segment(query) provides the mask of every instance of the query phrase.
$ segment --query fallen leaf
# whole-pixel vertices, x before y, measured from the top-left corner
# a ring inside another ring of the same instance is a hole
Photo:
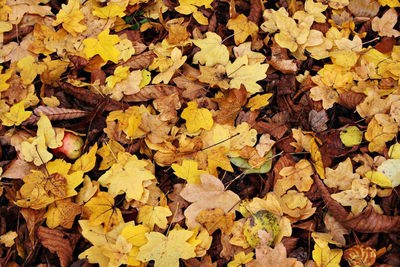
[[[196,222],[196,218],[201,211],[207,209],[219,208],[223,210],[226,214],[235,210],[238,203],[239,203],[240,199],[236,194],[229,190],[225,190],[224,186],[220,180],[216,177],[209,174],[201,174],[200,176],[201,184],[187,184],[181,192],[181,196],[186,200],[193,203],[188,207],[187,207],[184,213],[186,220],[186,225],[191,229],[195,228],[199,224]]]
[[[168,266],[175,267],[179,267],[179,259],[188,259],[196,256],[194,251],[195,247],[188,243],[188,239],[193,235],[193,231],[183,230],[176,230],[174,229],[169,232],[168,236],[164,236],[162,233],[154,232],[146,233],[147,243],[139,248],[139,253],[137,257],[140,261],[147,262],[154,259],[155,263],[154,267]]]

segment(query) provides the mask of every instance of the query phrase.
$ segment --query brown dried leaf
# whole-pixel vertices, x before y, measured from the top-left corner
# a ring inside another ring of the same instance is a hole
[[[212,100],[217,102],[219,107],[219,112],[215,118],[215,122],[222,123],[220,124],[233,123],[243,106],[246,102],[247,98],[247,92],[243,84],[240,89],[229,90],[229,93],[222,98],[217,98]]]
[[[261,246],[256,247],[256,260],[251,261],[250,263],[246,264],[246,267],[271,266],[269,267],[280,267],[284,266],[291,267],[300,267],[304,265],[295,258],[287,258],[287,252],[285,247],[281,242],[273,248],[267,245]]]
[[[174,191],[170,194],[168,196],[169,200],[173,201],[167,205],[169,206],[169,207],[173,215],[168,218],[172,219],[170,223],[172,223],[178,222],[184,219],[186,217],[183,215],[183,211],[182,209],[187,207],[190,204],[184,198],[180,196],[180,192],[181,192],[184,186],[184,184],[179,184],[179,183],[174,185]]]
[[[196,258],[192,258],[188,260],[184,260],[185,263],[187,267],[200,267],[198,266],[205,267],[217,267],[217,263],[216,262],[212,263],[212,261],[210,255],[206,255],[201,258],[201,261],[197,260]]]
[[[180,88],[185,89],[182,93],[182,96],[187,99],[192,100],[202,97],[206,95],[207,91],[205,88],[205,84],[200,82],[191,80],[191,79],[187,77],[190,77],[185,75],[186,76],[179,76],[174,78],[173,81],[176,85],[176,86]]]
[[[83,117],[89,114],[89,112],[77,109],[70,109],[55,107],[44,106],[40,106],[36,108],[33,110],[34,114],[38,116],[42,113],[47,116],[50,120],[67,120],[79,118]]]
[[[271,51],[272,55],[271,60],[268,61],[269,64],[276,69],[282,72],[283,73],[287,74],[291,73],[292,74],[297,73],[298,69],[297,65],[294,60],[290,60],[288,57],[287,53],[287,49],[283,48],[282,48],[277,44],[274,41],[271,47]]]
[[[279,139],[283,137],[285,133],[289,130],[288,126],[286,124],[278,123],[272,123],[263,121],[259,121],[253,126],[254,130],[255,128],[259,134],[262,134],[267,133],[274,137],[275,139]]]
[[[28,208],[24,208],[20,210],[20,212],[24,218],[28,229],[29,237],[32,246],[36,245],[35,244],[35,235],[36,225],[37,225],[44,221],[43,217],[46,211],[45,209],[37,210],[32,209]]]
[[[88,103],[92,105],[96,105],[104,101],[104,97],[98,94],[92,92],[87,89],[74,86],[71,84],[65,82],[59,81],[58,84],[67,94],[70,94],[74,96],[79,100]],[[107,98],[107,102],[106,102],[104,110],[108,111],[112,111],[116,110],[125,109],[129,107],[130,106],[125,103],[123,103]]]
[[[151,100],[170,95],[176,93],[176,94],[180,94],[182,90],[179,88],[174,86],[162,84],[157,84],[159,85],[148,85],[142,88],[138,93],[131,95],[125,95],[122,100],[124,101],[131,102],[139,102]]]
[[[366,97],[365,94],[358,93],[350,91],[340,94],[338,102],[341,105],[349,109],[355,109],[357,105],[358,105],[362,102],[363,102]]]
[[[380,5],[377,1],[373,0],[351,0],[349,3],[348,8],[351,12],[351,13],[357,17],[366,17],[371,18],[377,15],[378,11],[379,11]]]
[[[326,227],[331,235],[332,235],[332,239],[337,242],[344,245],[346,244],[346,240],[344,237],[345,234],[349,234],[350,232],[345,228],[332,216],[328,213],[327,213],[324,218],[324,222]]]
[[[354,215],[350,213],[341,205],[335,200],[331,196],[329,192],[318,176],[314,175],[314,180],[318,187],[320,193],[325,203],[333,217],[346,228],[354,230],[359,232],[366,233],[376,233],[383,232],[387,233],[400,231],[400,216],[393,216],[383,215],[376,212],[372,206],[368,206],[364,211],[357,215]]]
[[[37,234],[39,239],[43,246],[47,248],[51,253],[56,253],[59,258],[61,267],[68,267],[73,259],[73,254],[74,248],[76,243],[81,236],[77,234],[71,234],[55,229],[51,229],[41,226],[39,226]]]
[[[128,66],[134,70],[140,70],[148,68],[151,64],[156,56],[156,54],[150,50],[139,55],[132,56],[130,59],[122,64],[116,64],[114,68],[118,67],[119,66]]]
[[[253,22],[258,25],[260,21],[262,15],[263,9],[262,2],[259,0],[250,0],[250,12],[248,18],[248,20]]]
[[[326,110],[322,109],[321,111],[311,110],[309,113],[309,122],[311,126],[312,130],[318,133],[326,130],[328,127],[325,123],[329,121],[329,119],[327,115]]]
[[[2,175],[2,177],[13,179],[22,179],[25,175],[30,174],[30,170],[35,170],[39,169],[37,166],[32,163],[24,161],[18,157],[12,161],[7,167],[5,171]]]
[[[155,109],[160,112],[159,116],[160,120],[165,121],[176,122],[177,120],[177,112],[181,107],[181,103],[179,97],[177,93],[174,93],[168,96],[163,96],[154,100],[153,103]]]

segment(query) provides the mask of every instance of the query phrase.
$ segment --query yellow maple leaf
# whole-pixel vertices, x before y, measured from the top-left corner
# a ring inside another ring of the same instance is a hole
[[[180,117],[186,120],[186,127],[189,133],[195,133],[202,129],[210,130],[213,124],[213,121],[212,114],[208,109],[202,108],[199,109],[198,106],[197,102],[191,101],[187,104],[188,106],[183,111]]]
[[[4,244],[6,247],[10,247],[14,245],[15,241],[14,240],[18,235],[17,233],[13,231],[10,231],[2,235],[0,235],[0,244]]]
[[[24,121],[29,118],[32,113],[31,111],[25,111],[24,105],[24,101],[22,101],[18,103],[13,105],[8,112],[4,113],[0,115],[0,119],[2,120],[2,124],[5,126],[17,126],[21,124]]]
[[[199,81],[207,83],[212,87],[216,87],[224,89],[228,89],[229,85],[228,80],[226,76],[226,71],[224,66],[220,64],[217,64],[213,67],[208,67],[200,65],[200,70],[201,74],[202,75],[198,76]]]
[[[239,14],[236,18],[230,19],[227,24],[228,29],[233,30],[234,32],[234,40],[236,45],[238,45],[244,42],[245,42],[248,37],[248,36],[252,36],[252,39],[256,37],[259,30],[257,25],[253,22],[248,20],[248,19],[245,15],[241,14]]]
[[[321,76],[314,76],[313,78],[312,76],[312,81],[317,84],[317,86],[312,88],[311,87],[310,93],[311,91],[310,97],[315,101],[317,101],[322,100],[322,104],[323,108],[327,110],[327,109],[332,108],[335,103],[339,100],[339,96],[337,92],[330,86],[325,85],[321,80]]]
[[[72,203],[72,198],[69,198],[56,201],[50,205],[44,217],[46,219],[46,223],[49,228],[55,228],[60,225],[65,228],[70,229],[74,222],[75,216],[81,213],[81,206],[73,202]]]
[[[90,58],[96,55],[100,55],[101,58],[105,61],[111,60],[112,62],[117,63],[121,53],[118,49],[114,47],[121,39],[116,35],[109,35],[109,28],[101,32],[97,35],[97,39],[93,38],[88,38],[82,41],[85,46],[84,51],[87,57]]]
[[[317,244],[315,244],[314,249],[312,252],[312,256],[314,260],[318,267],[340,267],[340,263],[342,255],[343,255],[343,251],[339,249],[330,249],[328,245],[321,247]]]
[[[381,6],[386,6],[386,5],[390,7],[400,7],[400,2],[397,0],[378,0],[379,4],[381,4]]]
[[[146,233],[147,243],[139,248],[139,253],[137,257],[138,260],[145,262],[152,260],[156,261],[154,265],[156,267],[170,266],[169,267],[179,267],[179,259],[188,259],[196,256],[195,250],[195,246],[187,242],[188,239],[192,237],[193,233],[192,231],[184,230],[178,230],[174,229],[169,232],[168,236],[164,236],[164,235],[158,232],[154,232]]]
[[[17,64],[17,66],[20,71],[21,78],[23,83],[25,84],[29,84],[33,82],[37,75],[42,73],[46,68],[46,66],[42,64],[36,63],[36,62],[33,56],[29,55],[27,55],[19,60]]]
[[[106,78],[107,86],[111,88],[114,88],[115,84],[127,78],[129,73],[129,66],[123,67],[125,66],[118,66],[114,71],[114,75],[109,76]]]
[[[71,164],[59,159],[47,163],[46,173],[39,171],[31,170],[31,174],[26,175],[23,179],[24,183],[19,192],[19,198],[16,202],[17,205],[23,207],[29,207],[35,209],[40,209],[45,207],[56,200],[70,197],[77,194],[75,188],[81,184],[83,180],[83,173],[80,171],[74,172],[70,172]]]
[[[161,73],[154,77],[152,82],[153,84],[157,84],[162,82],[166,84],[168,84],[171,78],[172,78],[176,71],[178,69],[184,64],[187,58],[187,56],[182,56],[182,51],[178,48],[176,47],[172,50],[170,59],[171,59],[173,63],[166,69]]]
[[[189,15],[189,14],[193,14],[193,16],[199,24],[204,25],[208,25],[208,19],[203,15],[201,11],[199,11],[197,7],[199,7],[203,6],[206,8],[212,8],[211,4],[214,0],[204,0],[200,1],[192,0],[179,0],[179,6],[174,8],[176,11],[182,14]]]
[[[25,161],[32,162],[32,160],[37,167],[47,162],[52,159],[53,155],[47,151],[47,147],[52,148],[56,148],[62,146],[62,140],[64,136],[64,130],[57,128],[53,128],[50,121],[46,115],[42,114],[37,124],[38,128],[36,137],[27,140],[22,142],[21,147],[21,153]]]
[[[90,199],[84,206],[84,212],[89,215],[89,220],[92,225],[99,225],[103,224],[106,231],[111,230],[114,225],[120,224],[123,220],[121,212],[114,204],[114,199],[109,193],[105,192],[99,192],[96,196]]]
[[[198,168],[198,162],[193,160],[188,160],[184,159],[181,165],[173,163],[171,166],[174,171],[174,174],[180,178],[184,179],[189,183],[201,183],[200,178],[200,174],[205,173],[206,173],[206,171],[200,170]]]
[[[75,36],[78,34],[76,33],[81,33],[86,30],[86,26],[84,24],[80,24],[85,17],[82,11],[80,11],[80,4],[78,0],[69,0],[67,5],[63,4],[62,3],[62,8],[58,13],[56,16],[56,20],[51,24],[54,26],[58,26],[56,25],[62,24],[63,28],[68,32]]]
[[[306,0],[305,3],[304,7],[304,11],[296,11],[296,12],[293,16],[293,18],[299,20],[303,19],[307,16],[312,15],[313,17],[315,22],[321,23],[325,23],[326,19],[325,15],[321,14],[327,9],[328,5],[323,4],[319,2],[315,2],[312,0]]]
[[[125,15],[124,10],[125,12],[125,7],[119,5],[117,4],[111,3],[106,6],[102,7],[98,7],[94,6],[93,9],[93,15],[94,15],[100,18],[104,19],[118,17],[124,17]]]
[[[112,140],[108,141],[110,142],[104,142],[102,147],[97,151],[97,154],[101,156],[102,160],[99,167],[99,170],[105,170],[109,168],[115,163],[117,163],[117,156],[119,152],[124,152],[124,147],[116,141]]]
[[[124,227],[121,233],[121,237],[122,235],[126,240],[128,242],[132,244],[132,248],[130,252],[129,253],[128,260],[127,264],[130,266],[141,266],[143,263],[137,260],[136,258],[139,252],[139,247],[140,247],[147,243],[146,233],[150,233],[150,229],[147,226],[143,225],[127,225],[129,226]]]
[[[229,62],[226,66],[226,70],[227,74],[230,79],[230,88],[234,88],[239,89],[242,84],[246,87],[247,93],[254,94],[261,91],[261,86],[256,82],[265,78],[266,78],[266,73],[269,66],[268,64],[257,63],[250,65],[248,63],[248,58],[246,54],[244,56],[237,58],[233,63]]]
[[[385,143],[392,140],[396,135],[398,131],[398,127],[394,119],[387,114],[376,114],[372,119],[368,125],[367,131],[365,135],[366,140],[370,142],[368,148],[370,152],[382,152],[386,147]]]
[[[120,194],[126,193],[126,198],[131,199],[140,200],[144,191],[143,182],[149,180],[156,179],[152,172],[145,167],[150,163],[144,160],[140,160],[134,155],[130,156],[126,161],[127,162],[122,162],[123,156],[121,152],[118,156],[118,163],[114,164],[109,170],[98,179],[98,182],[103,186],[107,187],[109,190],[108,192],[114,197]],[[134,173],[136,175],[131,175]]]
[[[12,69],[7,69],[2,75],[1,73],[3,69],[3,66],[0,66],[0,92],[6,91],[10,86],[11,85],[6,82],[11,78],[12,73],[13,73]]]
[[[217,147],[219,148],[214,148],[207,150],[206,155],[207,153],[207,161],[208,165],[207,166],[207,170],[210,174],[214,175],[218,175],[217,167],[230,172],[234,172],[229,158],[227,155],[227,151],[226,149],[222,147]]]
[[[234,259],[227,264],[228,267],[238,267],[243,265],[241,264],[245,264],[248,263],[253,260],[254,253],[252,252],[250,252],[247,254],[246,255],[244,251],[242,251],[234,255]]]
[[[222,233],[229,235],[235,219],[235,215],[234,213],[230,213],[226,214],[223,210],[219,208],[214,208],[216,209],[207,209],[202,211],[197,215],[196,220],[198,222],[204,226],[207,230],[210,235],[212,235],[214,231],[218,230],[216,229],[221,229]]]
[[[193,40],[193,43],[201,49],[201,50],[194,55],[193,59],[193,63],[196,64],[200,63],[208,67],[212,67],[218,63],[224,65],[228,64],[229,58],[229,52],[226,46],[222,44],[222,39],[218,34],[211,32],[206,32],[206,38],[202,39]]]
[[[154,225],[156,225],[160,228],[163,229],[167,228],[168,221],[167,218],[168,217],[172,215],[172,213],[168,207],[158,206],[145,205],[141,207],[140,208],[137,220],[138,222],[148,226],[152,231],[154,229]]]
[[[250,98],[248,104],[245,106],[248,107],[252,111],[259,109],[268,105],[269,103],[268,99],[269,100],[271,98],[272,94],[268,93],[269,94],[260,94]]]
[[[129,39],[122,39],[119,43],[114,46],[116,48],[121,52],[119,59],[125,61],[132,57],[131,56],[135,54],[135,50],[132,43]]]
[[[140,266],[140,262],[136,261],[135,252],[137,253],[138,248],[133,244],[122,234],[123,230],[129,227],[135,226],[133,221],[127,223],[121,222],[108,232],[100,225],[93,226],[88,220],[80,220],[79,223],[82,229],[82,235],[94,245],[83,252],[79,256],[80,259],[87,259],[89,263],[97,263],[101,266],[119,266],[122,264],[135,263],[128,265]]]
[[[72,170],[77,171],[82,171],[85,173],[90,171],[95,167],[96,159],[96,155],[97,149],[98,147],[96,142],[93,147],[88,152],[84,154],[79,158],[75,161],[72,167]]]
[[[123,111],[122,110],[114,111],[110,113],[106,120],[111,121],[118,120],[118,129],[126,134],[128,138],[138,138],[144,135],[145,133],[139,129],[142,119],[142,113],[145,113],[144,108],[136,106],[130,106],[127,110]]]
[[[318,267],[326,267],[324,266],[333,267],[338,267],[343,253],[341,249],[335,249],[331,250],[329,247],[329,244],[333,244],[341,247],[341,244],[333,240],[333,236],[331,234],[327,233],[313,232],[311,235],[315,242],[315,246],[312,255],[314,260],[317,264]]]

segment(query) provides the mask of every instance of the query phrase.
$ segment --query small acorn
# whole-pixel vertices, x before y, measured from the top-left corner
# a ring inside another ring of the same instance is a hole
[[[63,155],[72,160],[76,159],[81,155],[84,143],[83,139],[81,137],[70,132],[64,132],[64,137],[62,141],[63,145],[59,147],[52,150],[55,155],[59,156]]]

